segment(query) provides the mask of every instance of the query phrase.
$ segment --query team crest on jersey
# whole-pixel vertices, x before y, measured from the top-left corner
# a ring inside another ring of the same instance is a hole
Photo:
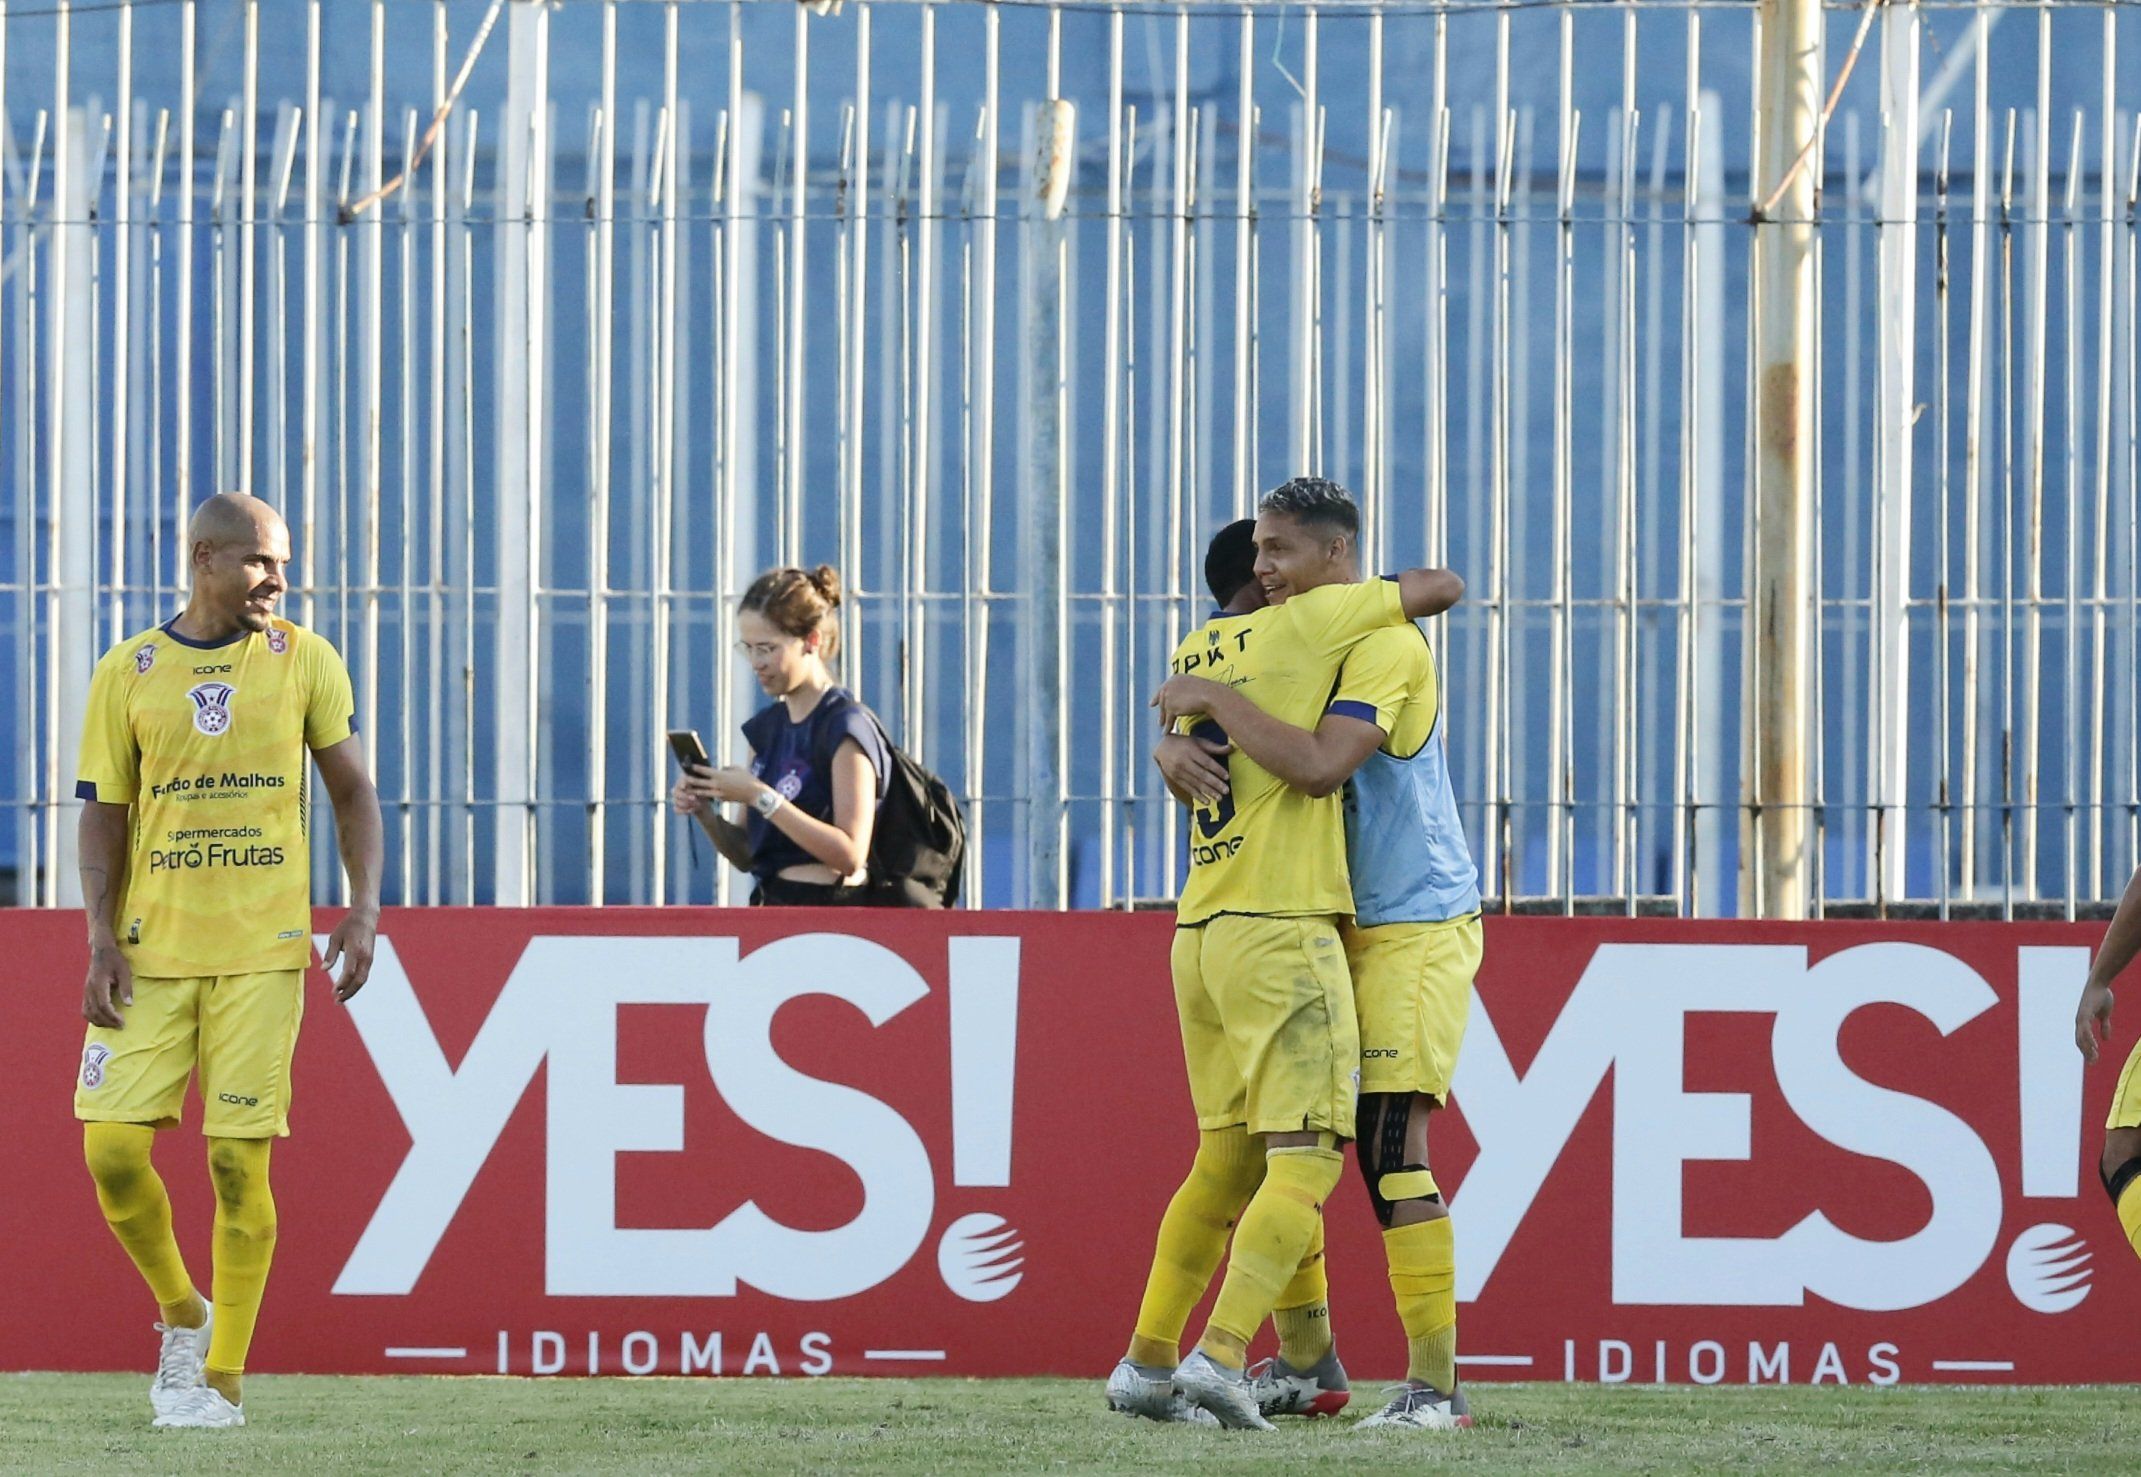
[[[154,665],[156,650],[154,643],[149,643],[136,650],[135,657],[137,674],[147,674]]]
[[[104,1044],[92,1043],[84,1049],[80,1078],[82,1087],[86,1090],[96,1090],[103,1085],[105,1078],[105,1067],[112,1053]]]
[[[228,730],[232,721],[229,703],[236,690],[230,683],[207,682],[196,685],[187,694],[197,708],[193,718],[194,727],[204,735],[217,736]]]
[[[270,628],[266,634],[268,646],[272,653],[278,655],[286,654],[288,647],[288,633],[280,628]]]

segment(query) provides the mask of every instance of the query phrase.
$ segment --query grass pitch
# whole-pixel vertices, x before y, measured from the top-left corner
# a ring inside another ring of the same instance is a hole
[[[10,1471],[403,1473],[407,1472],[800,1473],[863,1471],[903,1474],[1033,1472],[1306,1473],[1414,1470],[1428,1464],[1486,1471],[1686,1472],[1808,1470],[1919,1472],[2132,1472],[2141,1461],[2141,1389],[1614,1387],[1551,1384],[1474,1386],[1479,1427],[1469,1433],[1356,1433],[1353,1417],[1379,1405],[1379,1390],[1361,1384],[1345,1418],[1286,1422],[1272,1435],[1157,1426],[1104,1411],[1099,1380],[617,1379],[252,1377],[247,1384],[248,1428],[224,1433],[151,1430],[144,1375],[0,1375],[0,1467]]]

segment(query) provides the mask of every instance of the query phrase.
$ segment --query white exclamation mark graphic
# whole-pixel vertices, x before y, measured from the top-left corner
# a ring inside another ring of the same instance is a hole
[[[2086,948],[2024,948],[2018,950],[2018,1056],[2023,1196],[2071,1199],[2078,1193],[2084,1062],[2074,1043],[2074,1008],[2088,968],[2089,952]]]
[[[974,937],[952,939],[948,946],[952,1085],[953,1183],[958,1186],[1001,1187],[1010,1185],[1016,1063],[1019,939]],[[1010,1294],[1023,1280],[1023,1243],[1019,1230],[994,1213],[974,1212],[960,1216],[947,1228],[938,1246],[938,1268],[949,1290],[970,1302],[994,1302]]]
[[[1015,937],[968,937],[949,940],[950,1051],[952,1075],[953,1183],[960,1186],[998,1187],[1009,1186],[1017,1046],[1019,940]]]
[[[2018,950],[2018,1057],[2023,1194],[2027,1197],[2073,1198],[2080,1192],[2083,1062],[2073,1037],[2074,1005],[2089,964],[2086,948],[2023,948]],[[2023,1306],[2039,1314],[2056,1315],[2078,1306],[2089,1294],[2092,1277],[2088,1242],[2066,1224],[2047,1222],[2025,1227],[2012,1241],[2005,1262],[2011,1291]]]

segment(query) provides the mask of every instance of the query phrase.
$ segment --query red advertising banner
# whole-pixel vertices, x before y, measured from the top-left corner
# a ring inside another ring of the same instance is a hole
[[[1195,1146],[1165,965],[1170,919],[1096,914],[450,909],[389,912],[371,986],[345,1009],[315,977],[298,1058],[293,1132],[273,1160],[281,1243],[250,1367],[262,1371],[572,1374],[1104,1374],[1126,1341],[1159,1215]],[[2101,1119],[2122,1052],[2086,1074],[2071,1042],[2071,1010],[2097,929],[2052,925],[1774,924],[1494,919],[1450,1112],[1437,1118],[1434,1157],[1457,1223],[1461,1345],[1467,1377],[1751,1383],[2141,1381],[2141,1274],[2095,1177]],[[0,1369],[142,1367],[155,1310],[98,1216],[70,1109],[84,950],[74,914],[0,912],[12,989],[0,1054],[11,1313],[0,1325]],[[1395,1372],[1404,1360],[1367,1198],[1350,1174],[1329,1209],[1334,1316],[1345,1358],[1363,1377]],[[206,1283],[211,1205],[195,1105],[157,1149],[196,1277]]]

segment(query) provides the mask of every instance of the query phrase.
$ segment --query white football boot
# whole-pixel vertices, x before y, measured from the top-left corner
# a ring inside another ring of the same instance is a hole
[[[1449,1430],[1470,1428],[1474,1424],[1466,1398],[1461,1388],[1446,1396],[1430,1385],[1409,1383],[1399,1389],[1383,1409],[1359,1422],[1356,1429],[1393,1428]]]
[[[1220,1424],[1231,1429],[1275,1430],[1259,1411],[1256,1394],[1245,1373],[1223,1367],[1201,1350],[1194,1353],[1177,1368],[1174,1377],[1175,1389],[1218,1419]]]
[[[1138,1416],[1165,1423],[1217,1425],[1217,1418],[1190,1401],[1174,1388],[1171,1369],[1140,1365],[1126,1358],[1115,1367],[1106,1384],[1106,1396],[1109,1409],[1125,1415]]]
[[[173,1408],[192,1390],[202,1383],[213,1319],[212,1304],[207,1317],[199,1328],[183,1328],[160,1323],[154,1325],[161,1336],[157,1371],[148,1392],[154,1415],[161,1417]]]
[[[168,1411],[160,1415],[153,1424],[159,1428],[201,1428],[205,1429],[243,1427],[246,1421],[242,1406],[233,1404],[211,1386],[202,1384],[195,1387]]]
[[[1250,1369],[1250,1383],[1260,1411],[1267,1418],[1281,1415],[1334,1416],[1349,1403],[1351,1386],[1333,1348],[1312,1368],[1300,1371],[1278,1356],[1261,1362]]]

